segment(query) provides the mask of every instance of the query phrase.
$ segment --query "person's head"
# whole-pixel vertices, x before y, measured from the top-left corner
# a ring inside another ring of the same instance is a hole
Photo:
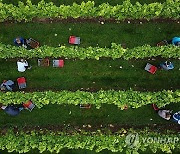
[[[169,65],[170,65],[170,62],[168,60],[166,64]]]
[[[8,80],[3,80],[3,84],[4,83]]]
[[[21,63],[22,62],[26,61],[24,59],[20,59]]]
[[[5,110],[7,106],[2,105],[0,108],[0,109]]]
[[[4,106],[1,102],[0,104],[0,109],[4,110],[7,106]]]
[[[17,39],[16,37],[16,41],[19,45],[21,42],[21,41],[19,37]]]

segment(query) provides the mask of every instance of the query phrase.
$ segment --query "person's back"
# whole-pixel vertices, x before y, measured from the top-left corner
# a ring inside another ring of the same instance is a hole
[[[164,119],[169,120],[170,120],[171,117],[170,110],[158,110],[158,115]]]
[[[24,63],[25,62],[21,62],[19,60],[17,63],[18,71],[20,72],[24,72],[26,69]]]
[[[179,46],[180,44],[180,37],[174,37],[172,40],[172,44],[175,45]]]
[[[170,70],[174,69],[174,66],[172,62],[167,61],[165,62],[160,64],[160,66],[161,68],[166,70]]]
[[[12,91],[13,90],[14,82],[11,80],[4,80],[2,84],[0,85],[1,89],[1,90],[8,91]]]
[[[18,37],[14,39],[14,43],[18,46],[23,46],[21,45],[25,44],[25,39],[21,37]]]
[[[28,62],[26,60],[22,59],[20,60],[18,60],[17,63],[18,71],[20,72],[24,72],[28,67]]]
[[[7,90],[12,91],[13,89],[14,82],[11,80],[6,80],[8,81],[4,82],[5,87],[6,85]]]
[[[19,108],[12,106],[7,106],[4,110],[8,115],[15,116],[19,114],[20,112]]]

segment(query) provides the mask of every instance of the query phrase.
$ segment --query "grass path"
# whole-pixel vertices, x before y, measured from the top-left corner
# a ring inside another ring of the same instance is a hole
[[[1,65],[0,70],[0,81],[7,79],[15,80],[19,77],[22,76],[26,77],[27,81],[27,91],[46,90],[80,90],[85,90],[96,91],[102,89],[106,90],[110,89],[121,90],[127,90],[131,88],[134,90],[145,90],[154,91],[166,89],[171,89],[175,90],[180,88],[180,75],[179,71],[180,61],[178,60],[171,60],[174,64],[175,68],[169,71],[159,70],[153,75],[144,70],[145,65],[148,62],[157,66],[160,62],[165,61],[165,59],[151,60],[130,60],[128,61],[120,59],[112,60],[112,59],[90,60],[65,60],[65,64],[64,68],[52,68],[52,59],[49,67],[41,67],[37,66],[37,59],[32,59],[28,61],[32,65],[32,69],[22,73],[17,71],[16,59],[0,60]]]
[[[36,108],[31,112],[25,110],[21,112],[18,116],[14,117],[7,115],[4,111],[0,110],[0,128],[14,126],[22,127],[25,126],[52,126],[50,125],[60,126],[65,128],[69,125],[74,126],[78,126],[82,127],[84,125],[89,124],[93,127],[97,127],[101,125],[105,125],[110,124],[122,126],[124,125],[137,126],[146,126],[156,124],[168,125],[175,122],[167,121],[159,117],[157,113],[152,109],[151,105],[144,106],[140,108],[136,109],[128,109],[123,111],[119,109],[114,105],[103,105],[100,109],[96,109],[93,105],[91,109],[80,109],[79,106],[69,105],[47,105],[40,109]],[[167,109],[171,109],[175,112],[180,110],[179,104],[171,104],[167,106]]]
[[[81,42],[80,46],[83,47],[96,46],[105,47],[110,47],[112,42],[119,44],[124,44],[126,47],[131,48],[142,45],[147,44],[151,44],[149,45],[155,46],[157,42],[166,39],[170,40],[175,36],[180,36],[180,27],[178,23],[153,23],[133,24],[123,23],[119,24],[111,23],[100,24],[96,23],[51,23],[47,24],[39,23],[26,23],[8,24],[0,23],[0,42],[6,44],[10,44],[14,45],[13,43],[13,39],[18,36],[22,36],[26,38],[31,37],[38,40],[41,45],[45,45],[57,47],[60,44],[64,44],[68,47],[68,39],[70,35],[81,36]],[[57,36],[54,35],[57,34]]]

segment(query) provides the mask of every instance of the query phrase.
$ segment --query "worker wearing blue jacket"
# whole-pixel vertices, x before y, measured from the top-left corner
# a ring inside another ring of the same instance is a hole
[[[21,46],[25,48],[27,48],[27,44],[26,39],[25,39],[21,37],[18,37],[14,39],[14,42],[16,46]]]
[[[0,104],[0,108],[5,111],[8,115],[13,116],[15,116],[19,114],[21,110],[22,111],[24,109],[23,105],[6,105],[8,106]]]
[[[180,37],[174,37],[172,40],[172,44],[178,46],[180,46]]]
[[[14,86],[14,82],[11,80],[4,80],[2,84],[0,86],[1,91],[12,91]]]

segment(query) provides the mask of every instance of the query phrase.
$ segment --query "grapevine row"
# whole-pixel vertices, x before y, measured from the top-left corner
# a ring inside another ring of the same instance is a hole
[[[99,60],[99,58],[104,57],[108,57],[113,59],[120,58],[126,59],[126,60],[134,58],[139,59],[143,59],[143,58],[160,56],[166,58],[180,58],[180,49],[178,46],[174,46],[170,45],[171,46],[151,47],[150,45],[146,45],[137,47],[130,49],[125,49],[120,45],[113,43],[112,44],[111,48],[91,47],[84,48],[82,47],[68,47],[64,46],[56,47],[43,46],[39,48],[35,49],[28,50],[24,48],[20,47],[17,47],[9,45],[5,45],[1,43],[0,44],[0,58],[5,58],[3,59],[10,58],[14,58],[21,57],[30,58],[37,57],[39,58],[52,57],[56,58],[61,57],[71,58],[88,59],[94,59]]]
[[[78,149],[95,150],[97,153],[105,149],[109,150],[113,152],[121,152],[129,154],[134,153],[139,154],[137,153],[141,151],[145,151],[149,148],[154,153],[160,150],[164,152],[171,153],[175,148],[180,150],[180,142],[178,139],[180,138],[180,134],[172,133],[168,132],[159,134],[159,133],[146,130],[139,131],[130,129],[130,130],[121,129],[118,133],[114,134],[108,133],[105,134],[100,131],[97,131],[92,133],[83,131],[82,133],[74,132],[70,134],[63,132],[51,132],[46,130],[46,132],[40,131],[34,131],[26,132],[20,131],[16,133],[10,130],[4,134],[0,135],[0,149],[4,150],[6,149],[10,152],[26,153],[33,149],[38,149],[42,153],[43,151],[47,151],[59,153],[63,148],[74,149]],[[131,140],[130,134],[137,134],[138,132],[138,136],[136,136],[135,140]]]
[[[84,18],[96,17],[113,18],[120,20],[129,19],[151,19],[159,17],[160,18],[171,18],[178,19],[180,16],[180,0],[166,0],[166,2],[162,3],[162,4],[158,2],[149,4],[143,4],[143,5],[136,1],[135,5],[131,4],[130,0],[125,0],[122,5],[111,6],[110,4],[106,3],[104,3],[96,7],[94,2],[93,1],[83,2],[79,5],[75,3],[74,3],[70,6],[71,5],[64,6],[66,5],[55,6],[52,2],[46,3],[43,0],[36,5],[32,4],[31,0],[27,0],[26,4],[23,4],[25,3],[19,1],[18,6],[16,6],[12,4],[8,4],[2,3],[2,0],[0,0],[0,20],[1,22],[7,20],[12,20],[23,21],[21,20],[30,21],[35,17],[42,18],[66,18],[70,17],[77,18],[81,17]]]
[[[112,90],[104,91],[103,90],[95,93],[91,92],[78,91],[74,92],[68,91],[62,91],[54,92],[50,91],[40,92],[25,93],[21,92],[12,92],[0,93],[0,102],[4,104],[21,104],[22,102],[26,102],[27,100],[31,100],[35,103],[37,107],[41,108],[45,105],[52,104],[71,104],[75,105],[82,104],[92,104],[99,108],[104,104],[112,104],[116,105],[123,110],[125,106],[126,106],[134,108],[138,108],[144,105],[155,103],[156,104],[160,107],[164,106],[171,103],[179,103],[180,101],[180,90],[173,91],[167,90],[168,91],[165,90],[157,92],[142,92],[129,90],[125,91],[116,91]]]

